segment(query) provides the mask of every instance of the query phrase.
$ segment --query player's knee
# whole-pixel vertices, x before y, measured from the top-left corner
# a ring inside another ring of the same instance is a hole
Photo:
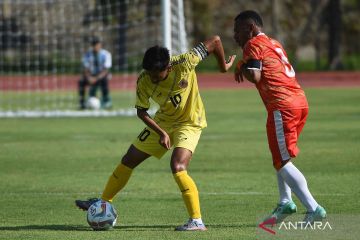
[[[133,160],[133,158],[128,155],[130,154],[126,153],[122,158],[121,163],[126,166],[132,169],[134,169],[137,165]]]
[[[287,159],[289,160],[281,161],[275,161],[273,162],[273,166],[276,170],[277,171],[278,171],[289,162],[290,162],[291,159]]]
[[[133,169],[135,168],[150,156],[151,155],[149,155],[138,150],[132,145],[131,145],[127,152],[122,158],[121,163],[130,168]]]
[[[191,158],[192,154],[193,153],[189,150],[184,148],[178,147],[179,148],[175,148],[172,155],[170,165],[172,172],[175,173],[180,172],[186,170]]]
[[[186,170],[186,164],[182,163],[183,162],[171,161],[170,166],[173,173],[181,172],[182,171]]]
[[[277,172],[278,171],[282,168],[282,165],[273,163],[273,166]]]

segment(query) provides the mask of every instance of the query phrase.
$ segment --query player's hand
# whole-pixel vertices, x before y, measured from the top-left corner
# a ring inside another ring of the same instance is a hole
[[[237,64],[235,69],[234,76],[236,82],[240,82],[239,83],[244,81],[244,80],[242,72],[242,66],[244,63],[241,59]]]
[[[159,143],[165,148],[169,150],[171,147],[171,143],[169,135],[165,132],[163,132],[160,136],[160,138]]]
[[[97,79],[96,77],[92,76],[90,77],[89,78],[89,83],[92,85],[96,83]]]
[[[236,57],[236,55],[233,55],[229,56],[229,57],[225,64],[225,70],[228,71],[230,69],[234,62]]]

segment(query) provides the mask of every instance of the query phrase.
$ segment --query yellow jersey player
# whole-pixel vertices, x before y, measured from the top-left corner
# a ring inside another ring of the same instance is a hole
[[[226,72],[233,64],[236,55],[230,56],[226,62],[222,42],[218,36],[214,36],[199,44],[187,53],[176,56],[170,57],[168,49],[157,46],[152,47],[147,50],[144,56],[142,65],[144,70],[140,74],[137,81],[136,102],[137,115],[147,126],[142,130],[110,177],[100,199],[112,202],[115,195],[124,188],[134,169],[145,160],[152,156],[160,159],[167,151],[173,148],[170,163],[173,176],[180,190],[189,215],[189,220],[183,225],[176,227],[175,230],[182,231],[207,230],[201,217],[198,191],[196,185],[187,172],[187,168],[197,145],[203,128],[207,126],[204,106],[200,97],[195,69],[199,62],[210,54],[214,54],[216,58],[221,72]],[[75,200],[76,205],[86,211],[92,203],[99,199]],[[160,106],[153,119],[147,112],[150,106],[150,98]]]

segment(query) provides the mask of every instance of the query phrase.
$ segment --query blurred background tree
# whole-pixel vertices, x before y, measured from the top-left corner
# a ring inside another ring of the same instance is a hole
[[[306,0],[302,1],[290,0],[255,0],[251,1],[237,0],[214,0],[210,1],[202,0],[185,1],[185,11],[188,35],[191,37],[190,42],[190,46],[214,34],[220,35],[223,41],[225,49],[228,54],[239,52],[238,48],[233,40],[233,20],[240,11],[251,9],[255,10],[262,15],[264,22],[264,32],[268,35],[278,40],[284,45],[295,68],[302,70],[340,70],[345,69],[349,70],[360,69],[360,24],[357,23],[360,16],[360,0]]]
[[[80,58],[77,50],[88,44],[88,39],[93,35],[100,35],[104,42],[104,47],[114,54],[114,71],[136,70],[140,68],[139,62],[145,49],[155,43],[161,44],[161,0],[97,0],[75,1],[34,0],[22,1],[0,0],[0,47],[3,64],[0,69],[17,71],[29,69],[47,69],[51,71],[78,71]],[[240,0],[184,0],[186,29],[190,47],[210,36],[216,34],[221,36],[227,54],[241,53],[233,38],[233,21],[239,12],[250,9],[258,11],[262,15],[264,22],[263,30],[267,35],[276,39],[283,44],[295,69],[302,71],[329,70],[360,70],[360,25],[357,21],[360,17],[360,0],[254,0],[250,1]],[[203,70],[216,70],[216,62],[210,58],[199,67]],[[48,39],[48,36],[57,36],[61,32],[61,37]],[[67,61],[70,57],[78,60]],[[14,60],[18,54],[20,60]],[[148,37],[141,37],[142,32]]]

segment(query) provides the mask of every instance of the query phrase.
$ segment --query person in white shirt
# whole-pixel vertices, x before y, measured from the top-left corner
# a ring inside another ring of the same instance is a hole
[[[93,37],[90,42],[91,47],[84,55],[82,59],[83,73],[81,78],[78,83],[79,93],[79,99],[80,109],[86,109],[86,102],[85,97],[86,93],[86,87],[90,85],[89,93],[89,97],[96,97],[96,92],[100,86],[102,94],[101,103],[101,107],[107,109],[112,107],[112,104],[109,92],[109,81],[111,78],[110,69],[112,65],[112,57],[110,52],[102,48],[102,43],[98,37]]]

